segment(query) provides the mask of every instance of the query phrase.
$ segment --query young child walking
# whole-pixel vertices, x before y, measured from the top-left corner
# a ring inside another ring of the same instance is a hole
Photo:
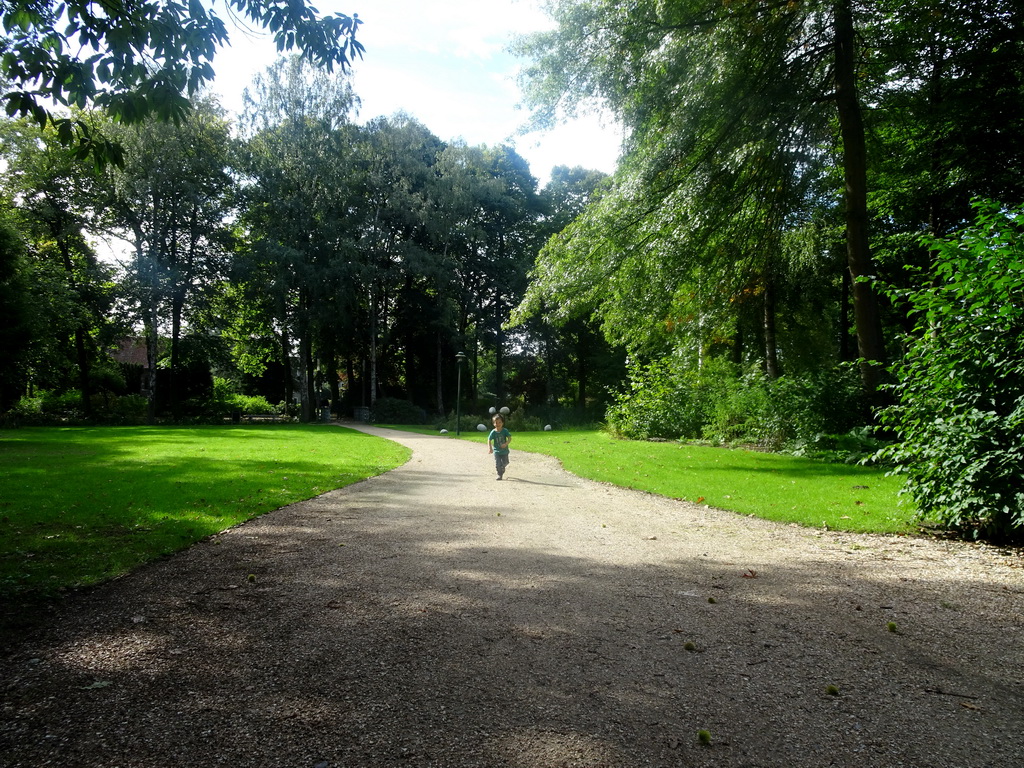
[[[501,481],[509,462],[509,444],[511,440],[511,433],[504,427],[504,417],[500,414],[495,414],[492,419],[493,428],[488,436],[488,453],[494,455],[497,475],[497,480]]]

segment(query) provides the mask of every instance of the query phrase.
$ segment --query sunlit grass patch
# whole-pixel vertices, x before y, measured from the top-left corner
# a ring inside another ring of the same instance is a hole
[[[0,433],[0,594],[53,592],[61,588],[91,584],[126,572],[142,563],[186,547],[200,539],[277,508],[380,474],[406,461],[410,451],[392,442],[334,426],[285,424],[210,427],[43,428],[21,429]]]

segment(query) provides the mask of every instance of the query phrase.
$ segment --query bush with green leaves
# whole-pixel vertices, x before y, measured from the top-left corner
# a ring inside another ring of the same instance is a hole
[[[251,396],[241,394],[234,383],[224,378],[214,377],[210,400],[203,400],[192,403],[193,408],[208,417],[217,418],[224,418],[240,415],[261,415],[275,413],[275,407],[268,402],[264,396]]]
[[[751,443],[773,450],[820,442],[831,436],[834,451],[841,441],[839,437],[865,425],[869,417],[857,370],[851,366],[835,367],[770,379],[759,366],[743,371],[724,361],[712,361],[703,367],[699,379],[707,414],[702,436],[709,441],[726,444]]]
[[[33,396],[24,396],[8,411],[7,416],[12,422],[24,425],[37,425],[79,423],[83,420],[80,393],[74,390],[62,393],[45,390],[40,390]]]
[[[468,414],[461,411],[459,420],[458,431],[465,432],[475,432],[477,424],[481,422],[481,417],[475,414]],[[443,429],[454,434],[457,430],[455,410],[451,410],[446,417],[435,419],[433,425],[438,431]]]
[[[883,412],[881,421],[898,435],[899,443],[879,453],[881,458],[892,461],[907,480],[905,491],[913,497],[922,515],[969,536],[999,540],[1024,539],[1024,283],[1024,206],[1009,210],[993,202],[975,202],[976,222],[957,236],[946,239],[925,239],[935,256],[931,273],[919,275],[915,289],[885,289],[893,301],[906,303],[916,324],[906,340],[906,355],[893,367],[895,404]]]
[[[505,417],[506,426],[511,430],[516,431],[542,431],[544,425],[539,415],[529,413],[525,408],[521,407],[514,410]],[[491,424],[490,417],[486,423]]]
[[[784,427],[778,421],[771,397],[769,379],[758,367],[741,373],[734,364],[719,360],[704,366],[699,377],[707,406],[707,419],[703,427],[703,438],[712,442],[724,444],[752,443],[775,449],[785,441]]]
[[[529,415],[536,418],[542,425],[551,425],[557,429],[591,429],[605,420],[605,410],[602,404],[588,404],[587,406],[543,405],[532,405],[527,408]]]
[[[608,426],[615,433],[631,439],[666,438],[664,439],[699,438],[706,420],[705,405],[702,401],[694,372],[688,370],[679,358],[670,356],[643,366],[632,366],[629,373],[629,389],[616,395],[606,414]]]
[[[27,425],[45,423],[42,406],[43,401],[41,396],[23,396],[4,414],[5,420],[14,423]]]
[[[844,446],[856,446],[859,451],[864,443],[855,436],[862,433],[871,421],[868,399],[862,386],[859,372],[855,364],[846,364],[806,372],[796,375],[784,375],[769,383],[770,423],[780,443],[789,446],[818,444],[827,449],[842,451]]]
[[[771,379],[757,366],[744,370],[724,359],[707,359],[699,370],[686,369],[677,358],[667,358],[631,371],[630,389],[618,395],[607,415],[609,425],[614,432],[633,439],[665,438],[670,439],[702,439],[721,444],[750,443],[774,450],[789,446],[806,447],[830,437],[828,450],[835,452],[852,441],[842,438],[868,422],[868,411],[856,369],[852,365]]]
[[[371,420],[376,423],[389,424],[398,424],[419,425],[427,423],[426,413],[423,409],[409,401],[395,398],[383,397],[377,399],[372,408]]]

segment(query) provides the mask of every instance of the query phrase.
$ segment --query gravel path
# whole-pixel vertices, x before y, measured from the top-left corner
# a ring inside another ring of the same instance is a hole
[[[506,480],[496,483],[483,445],[362,427],[413,448],[412,461],[393,472],[266,515],[108,585],[69,598],[46,628],[24,638],[0,660],[0,766],[140,767],[205,766],[316,768],[406,766],[545,768],[656,766],[1014,768],[1024,765],[1024,572],[1020,553],[950,542],[840,534],[779,525],[586,481],[563,472],[554,459],[514,451]]]

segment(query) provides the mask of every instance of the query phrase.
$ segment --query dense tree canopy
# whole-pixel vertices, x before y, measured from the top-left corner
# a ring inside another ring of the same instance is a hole
[[[129,125],[109,125],[105,130],[123,149],[123,165],[106,171],[109,227],[124,233],[134,252],[125,285],[126,307],[135,321],[144,327],[148,353],[146,394],[151,408],[151,417],[155,417],[158,396],[176,410],[185,394],[178,385],[182,367],[183,329],[194,328],[226,271],[230,240],[224,223],[230,212],[228,197],[232,184],[228,171],[232,162],[232,147],[227,120],[213,101],[199,101],[182,120],[172,123],[152,119]],[[167,392],[159,392],[156,384],[161,325],[169,325],[169,355],[167,363]]]
[[[117,146],[93,131],[87,123],[54,111],[54,106],[103,109],[114,120],[129,124],[153,115],[178,121],[188,112],[189,102],[215,74],[212,64],[217,47],[229,43],[228,26],[211,10],[192,0],[168,0],[146,3],[109,0],[99,3],[88,0],[6,0],[0,7],[0,83],[7,84],[3,98],[7,115],[27,117],[41,127],[53,123],[63,144],[76,144],[81,155],[118,159]],[[363,49],[356,39],[359,17],[339,14],[319,19],[309,3],[286,0],[228,0],[226,7],[233,14],[273,33],[278,50],[298,48],[307,60],[330,71],[335,65],[344,69]]]
[[[873,389],[890,344],[870,281],[880,269],[872,252],[888,254],[928,225],[940,232],[969,216],[967,201],[978,193],[1014,201],[1020,194],[1021,156],[1021,12],[1018,4],[995,0],[982,3],[720,2],[681,0],[673,2],[554,2],[555,29],[520,41],[520,50],[534,60],[524,79],[540,122],[597,101],[613,111],[628,128],[627,154],[611,191],[546,248],[527,297],[529,307],[554,292],[551,311],[564,314],[577,307],[598,313],[609,333],[638,352],[658,353],[665,346],[691,349],[697,365],[706,350],[726,342],[742,360],[748,347],[773,375],[799,364],[791,352],[778,361],[787,344],[780,329],[807,337],[827,331],[833,338],[831,357],[846,357],[846,297],[850,295],[865,384]],[[810,280],[833,295],[824,319],[810,308],[823,294],[791,289],[794,280]],[[988,82],[999,99],[975,87]],[[960,110],[973,109],[980,122]],[[830,272],[834,286],[821,283]]]
[[[33,371],[40,386],[63,388],[73,381],[79,388],[83,412],[89,413],[95,376],[107,367],[97,340],[108,340],[107,333],[120,324],[111,315],[113,300],[109,267],[100,263],[88,234],[103,232],[108,222],[103,178],[94,166],[79,162],[65,151],[52,125],[41,132],[22,122],[5,123],[0,131],[8,151],[6,155],[5,193],[16,201],[21,231],[26,246],[22,278],[25,283],[32,321],[27,368]]]

